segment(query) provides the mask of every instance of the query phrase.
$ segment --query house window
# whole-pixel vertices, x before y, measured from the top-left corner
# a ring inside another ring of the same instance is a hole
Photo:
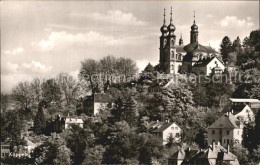
[[[229,139],[227,139],[227,144],[229,144]]]
[[[237,135],[239,135],[239,129],[237,132]]]
[[[173,137],[173,133],[169,133],[169,136],[172,137]]]
[[[214,135],[215,134],[215,130],[212,130],[212,134]]]
[[[229,135],[229,131],[227,131],[227,135]]]
[[[175,127],[176,130],[178,130],[178,127]]]
[[[176,133],[176,137],[178,138],[180,136],[179,133]]]
[[[224,138],[224,140],[224,145],[226,142]]]
[[[174,130],[174,127],[171,127],[172,130]]]

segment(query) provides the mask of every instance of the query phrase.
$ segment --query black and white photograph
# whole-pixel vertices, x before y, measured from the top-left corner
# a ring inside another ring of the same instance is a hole
[[[260,6],[260,0],[222,0],[218,1],[208,0],[199,1],[191,0],[85,0],[23,0],[19,1],[3,0],[0,3],[1,73],[1,165],[113,165],[260,165]]]

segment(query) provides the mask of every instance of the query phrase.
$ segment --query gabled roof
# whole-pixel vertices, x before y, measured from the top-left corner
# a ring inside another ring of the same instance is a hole
[[[235,115],[239,113],[246,108],[252,109],[247,105],[234,105],[231,107],[231,111],[233,111],[232,114]]]
[[[98,93],[94,94],[94,102],[107,103],[110,101],[110,98],[108,94],[102,93]]]
[[[76,118],[68,117],[65,119],[65,123],[70,124],[83,124],[84,123],[82,119]]]
[[[173,124],[175,124],[180,128],[175,122],[160,122],[152,121],[154,122],[150,122],[148,128],[151,132],[155,133],[158,132],[162,132],[168,128]]]
[[[212,60],[216,58],[218,61],[224,65],[223,62],[216,57],[210,57],[212,58],[201,59],[196,62],[193,66],[194,67],[206,67]]]
[[[246,103],[260,103],[260,100],[256,99],[247,98],[249,99],[241,98],[228,98],[233,102]]]
[[[231,129],[235,128],[239,128],[239,125],[238,125],[240,122],[233,114],[229,113],[227,114],[229,115],[225,114],[218,119],[211,125],[207,128],[227,128]]]

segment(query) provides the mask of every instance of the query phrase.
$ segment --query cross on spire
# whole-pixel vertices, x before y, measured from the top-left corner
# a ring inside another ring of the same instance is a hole
[[[194,25],[195,23],[195,9],[194,12],[194,17],[193,15],[194,19]]]
[[[164,26],[166,24],[165,15],[166,9],[164,7],[164,21],[163,19]]]
[[[171,9],[170,15],[171,15],[170,19],[170,23],[172,23],[172,6]]]

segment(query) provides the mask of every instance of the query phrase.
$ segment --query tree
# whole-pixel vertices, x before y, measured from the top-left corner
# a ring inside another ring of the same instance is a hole
[[[232,145],[231,146],[231,152],[235,155],[236,155],[240,164],[247,164],[249,161],[249,154],[248,150],[241,145],[242,144],[236,143]]]
[[[32,82],[30,84],[32,92],[33,98],[33,102],[34,100],[37,105],[39,104],[41,99],[42,99],[42,91],[41,84],[42,86],[41,81],[39,78],[34,78]]]
[[[138,69],[135,62],[129,58],[122,58],[122,57],[118,59],[116,65],[117,65],[117,69],[119,72],[119,77],[124,76],[124,78],[126,82],[128,81],[137,73]]]
[[[66,73],[60,73],[57,77],[57,84],[58,84],[61,91],[63,97],[66,101],[66,104],[69,105],[73,103],[76,99],[77,95],[78,95],[79,85],[74,78],[70,75]]]
[[[45,117],[44,112],[41,106],[39,106],[38,109],[38,111],[35,117],[34,122],[34,132],[39,135],[44,133],[46,126],[46,121]]]
[[[56,81],[54,80],[56,79],[48,79],[47,81],[43,82],[42,87],[43,92],[43,96],[44,100],[48,102],[49,104],[52,101],[59,102],[61,98],[61,91]]]
[[[233,42],[232,46],[233,52],[237,52],[235,53],[240,52],[242,51],[242,47],[241,42],[239,37],[237,37]]]
[[[88,144],[86,138],[89,138],[89,134],[83,129],[76,125],[73,125],[71,131],[70,135],[67,137],[66,138],[67,145],[70,150],[72,151],[72,155],[71,158],[73,163],[76,164],[81,164],[85,158],[85,156],[84,152]]]
[[[230,52],[231,54],[232,50],[232,44],[230,38],[227,36],[225,36],[222,41],[220,46],[220,50],[222,57],[222,58],[225,63],[228,62],[228,56]]]
[[[99,81],[98,77],[100,73],[100,67],[99,62],[96,61],[92,59],[87,59],[83,61],[82,60],[81,65],[79,77],[82,79],[83,79],[88,82],[91,89],[91,91],[93,94],[96,93],[96,88],[100,82],[100,79]]]
[[[31,106],[33,99],[33,97],[31,89],[29,82],[20,82],[12,91],[12,95],[14,100],[18,102],[22,108],[29,108]]]
[[[101,164],[103,157],[103,153],[105,152],[105,148],[101,145],[96,145],[96,146],[89,148],[91,147],[87,147],[85,151],[84,150],[85,156],[85,158],[83,162],[81,163],[84,165],[97,165]]]
[[[65,145],[61,145],[63,146],[58,147],[57,151],[57,155],[55,159],[53,161],[54,164],[57,165],[69,165],[71,164],[70,155],[70,151]]]

